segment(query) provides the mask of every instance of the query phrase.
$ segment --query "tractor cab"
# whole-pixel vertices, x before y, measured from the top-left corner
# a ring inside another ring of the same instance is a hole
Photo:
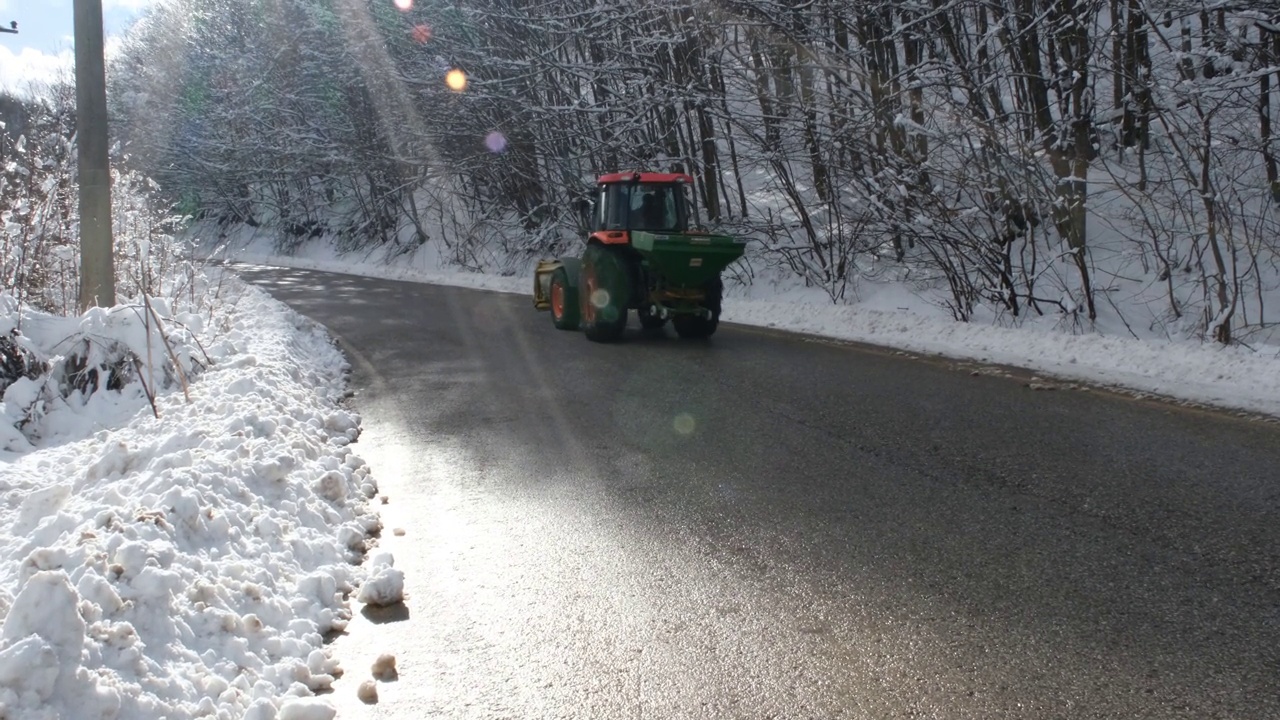
[[[598,180],[598,193],[592,224],[592,237],[606,244],[624,244],[630,241],[630,231],[642,231],[658,233],[683,233],[696,224],[695,207],[690,196],[693,179],[685,174],[640,173],[631,172],[603,175]]]

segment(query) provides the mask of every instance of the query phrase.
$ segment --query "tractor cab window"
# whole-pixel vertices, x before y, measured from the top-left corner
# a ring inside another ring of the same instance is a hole
[[[632,183],[618,183],[605,186],[601,189],[601,210],[602,230],[620,230],[624,229],[675,232],[683,227],[682,199],[680,186],[672,184]]]
[[[630,201],[632,229],[655,231],[674,231],[678,229],[677,195],[679,191],[676,185],[658,185],[638,184],[633,186]]]

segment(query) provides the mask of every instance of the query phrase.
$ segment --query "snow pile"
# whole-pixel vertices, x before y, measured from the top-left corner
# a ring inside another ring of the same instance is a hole
[[[0,453],[0,718],[332,718],[325,702],[306,698],[331,683],[338,665],[323,649],[324,633],[342,628],[351,616],[344,599],[361,580],[360,558],[379,521],[366,501],[377,493],[366,466],[350,449],[360,421],[338,405],[345,394],[346,362],[321,329],[255,289],[235,284],[210,311],[202,351],[177,357],[176,369],[197,359],[207,368],[189,383],[190,402],[178,386],[158,380],[165,364],[141,362],[138,378],[152,373],[158,419],[134,381],[123,390],[44,395],[39,420],[21,436],[39,449]],[[119,308],[65,321],[46,318],[24,326],[23,344],[47,352],[40,342],[88,325],[101,348],[117,343],[146,353],[145,339]],[[32,396],[30,384],[13,384],[5,392],[5,414],[12,399],[24,407]],[[185,323],[193,348],[200,323],[188,316]],[[50,368],[67,360],[54,354]]]

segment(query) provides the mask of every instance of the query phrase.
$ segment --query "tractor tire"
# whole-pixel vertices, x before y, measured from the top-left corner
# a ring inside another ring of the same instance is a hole
[[[579,285],[579,303],[583,328],[588,339],[597,342],[613,342],[620,339],[627,325],[628,303],[631,296],[631,274],[627,266],[628,260],[619,252],[607,246],[594,244],[587,247],[582,259],[581,278]]]
[[[570,284],[567,271],[563,266],[553,272],[550,283],[551,316],[555,327],[562,330],[578,330],[580,322],[580,309],[577,288]]]
[[[647,303],[637,310],[637,316],[642,327],[646,330],[654,330],[663,328],[666,325],[668,318],[662,316],[652,312],[653,305]]]
[[[683,339],[703,339],[708,338],[716,332],[721,312],[723,284],[718,278],[707,285],[707,295],[703,307],[711,312],[710,318],[692,315],[678,315],[672,318],[672,322],[677,334]]]

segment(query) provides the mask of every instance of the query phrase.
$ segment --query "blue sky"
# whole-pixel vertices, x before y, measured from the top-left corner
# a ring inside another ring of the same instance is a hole
[[[7,27],[11,20],[19,22],[19,35],[0,34],[0,88],[21,89],[29,81],[50,80],[61,68],[70,68],[73,30],[72,0],[0,0],[0,25]],[[155,4],[159,0],[103,0],[105,30],[109,36],[119,34],[148,6]]]

